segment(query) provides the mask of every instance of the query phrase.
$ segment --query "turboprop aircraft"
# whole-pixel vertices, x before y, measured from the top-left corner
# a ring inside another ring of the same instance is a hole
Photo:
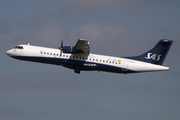
[[[63,40],[61,43],[61,47],[57,49],[44,47],[34,46],[29,44],[25,45],[19,45],[12,49],[7,51],[6,54],[11,57],[17,59],[21,60],[37,62],[51,64],[65,66],[63,67],[69,68],[74,70],[74,72],[80,74],[80,72],[84,70],[87,71],[101,71],[117,73],[126,73],[124,74],[131,73],[149,72],[158,71],[165,71],[169,70],[169,67],[162,66],[163,63],[173,42],[172,40],[162,39],[155,45],[155,47],[139,56],[129,57],[117,57],[109,56],[94,54],[90,53],[90,50],[89,41],[88,41],[84,39],[79,39],[75,46],[63,46]]]

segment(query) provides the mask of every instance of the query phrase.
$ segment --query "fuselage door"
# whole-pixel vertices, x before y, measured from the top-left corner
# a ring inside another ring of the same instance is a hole
[[[122,70],[125,71],[129,70],[128,69],[128,61],[124,60],[123,61],[123,66]]]

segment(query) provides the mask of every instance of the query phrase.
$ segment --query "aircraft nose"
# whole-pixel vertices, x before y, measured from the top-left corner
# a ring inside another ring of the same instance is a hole
[[[11,50],[9,50],[5,53],[9,56],[11,56]]]

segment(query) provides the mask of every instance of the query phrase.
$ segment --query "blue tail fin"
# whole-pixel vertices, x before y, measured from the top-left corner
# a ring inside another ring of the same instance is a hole
[[[159,41],[154,48],[143,54],[138,56],[133,57],[129,57],[127,58],[137,60],[150,63],[160,65],[162,65],[166,57],[171,46],[173,42],[172,40],[163,39]]]

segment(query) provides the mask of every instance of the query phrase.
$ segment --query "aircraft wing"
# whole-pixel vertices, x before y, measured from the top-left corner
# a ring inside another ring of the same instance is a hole
[[[74,48],[74,50],[83,51],[81,52],[87,55],[89,55],[90,51],[89,41],[88,41],[84,39],[79,39]]]

